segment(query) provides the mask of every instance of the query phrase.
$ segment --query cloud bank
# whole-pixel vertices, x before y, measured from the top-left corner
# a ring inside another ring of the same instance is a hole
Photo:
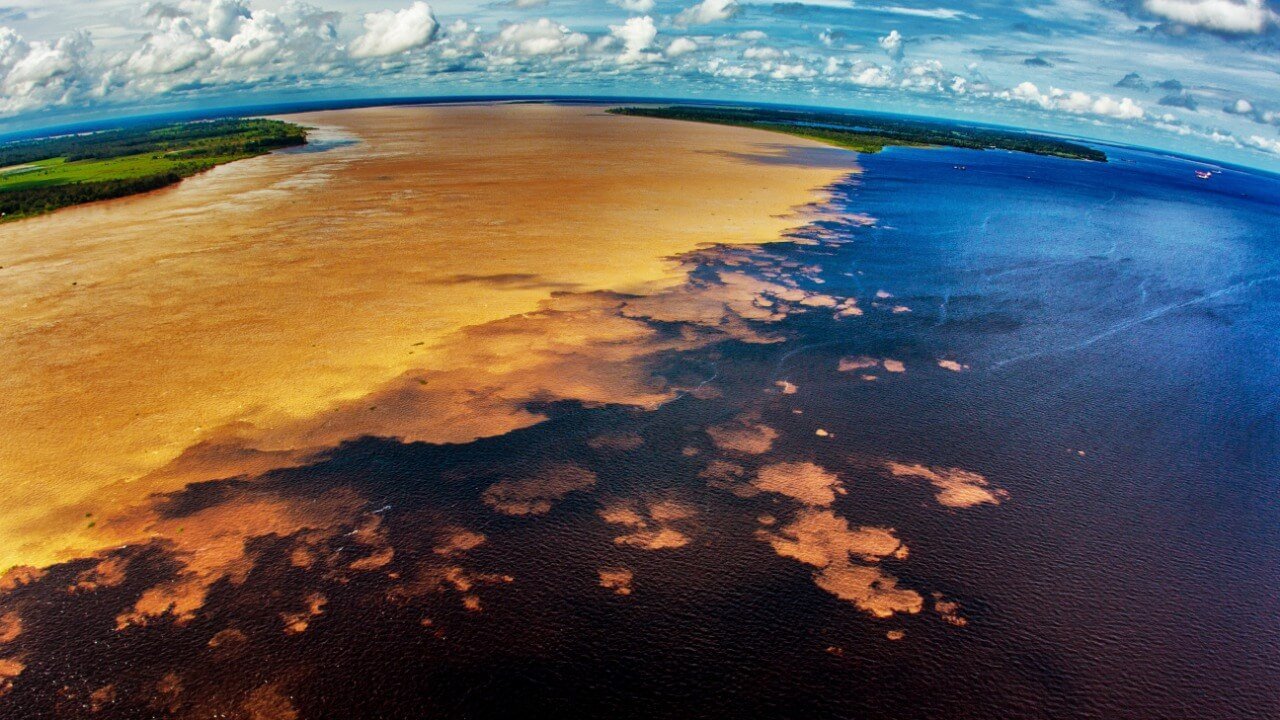
[[[171,107],[242,105],[311,93],[343,96],[547,93],[673,96],[769,100],[970,118],[1238,158],[1276,156],[1280,44],[1275,7],[1269,0],[1050,0],[1035,6],[1005,8],[968,2],[877,5],[832,1],[777,4],[706,0],[690,4],[634,0],[493,3],[444,15],[423,0],[347,0],[347,14],[294,0],[266,8],[247,0],[162,0],[120,11],[115,0],[50,0],[47,12],[8,14],[0,31],[0,123],[30,127],[49,117],[73,114],[134,114]]]

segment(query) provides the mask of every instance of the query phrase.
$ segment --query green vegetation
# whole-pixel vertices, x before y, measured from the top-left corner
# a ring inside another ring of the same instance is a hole
[[[81,135],[69,135],[0,145],[0,219],[11,220],[33,216],[71,205],[125,196],[161,188],[221,164],[263,154],[274,149],[306,143],[306,129],[283,121],[260,119],[228,119],[135,127]]]
[[[946,146],[975,149],[998,149],[1069,158],[1106,162],[1106,153],[1083,145],[1042,135],[966,125],[956,125],[940,122],[849,113],[693,106],[668,106],[664,107],[620,107],[608,111],[615,114],[672,119],[751,127],[790,134],[865,153],[875,153],[887,146]]]

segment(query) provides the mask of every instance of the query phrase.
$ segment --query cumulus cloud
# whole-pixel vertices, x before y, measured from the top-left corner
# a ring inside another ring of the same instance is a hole
[[[213,51],[200,29],[187,17],[165,18],[157,31],[146,36],[141,47],[131,54],[127,62],[127,67],[131,72],[142,75],[167,74],[185,70],[211,55]]]
[[[675,58],[694,52],[699,48],[698,44],[695,40],[685,37],[678,37],[671,41],[665,50],[666,57]]]
[[[641,13],[646,13],[652,11],[655,6],[655,0],[609,0],[610,3],[630,12]]]
[[[1251,147],[1273,154],[1280,155],[1280,139],[1274,138],[1269,138],[1258,135],[1252,135],[1245,139],[1245,144]]]
[[[1224,112],[1231,114],[1249,115],[1254,111],[1253,105],[1247,99],[1240,98],[1224,107]]]
[[[728,20],[738,11],[738,6],[735,0],[703,0],[703,1],[680,12],[673,20],[676,25],[683,26],[706,24]]]
[[[1137,120],[1144,117],[1145,111],[1139,104],[1127,97],[1117,100],[1108,95],[1093,95],[1080,91],[1068,91],[1051,87],[1048,92],[1042,93],[1034,83],[1024,82],[1010,90],[998,93],[997,97],[1026,103],[1048,110],[1054,110],[1083,115],[1093,115],[1121,120]]]
[[[1174,23],[1220,33],[1241,35],[1262,33],[1271,25],[1280,21],[1276,13],[1269,9],[1265,0],[1143,0],[1142,6],[1147,12]]]
[[[95,94],[94,79],[89,63],[89,56],[93,46],[87,33],[79,32],[61,38],[51,43],[42,41],[28,42],[12,28],[0,28],[0,112],[11,114],[52,105],[74,104]]]
[[[903,36],[894,28],[888,35],[878,38],[878,44],[881,48],[892,60],[897,61],[901,60],[904,54],[903,41]]]
[[[655,53],[645,52],[652,46],[657,34],[657,30],[651,16],[631,17],[621,25],[610,26],[611,36],[621,41],[624,48],[617,58],[619,63],[626,64],[651,61],[659,56]]]
[[[239,0],[211,0],[206,13],[207,28],[211,36],[223,40],[228,40],[235,35],[240,23],[251,16],[251,12],[247,5]]]
[[[1226,104],[1222,109],[1225,114],[1244,117],[1256,123],[1267,125],[1280,125],[1280,112],[1263,108],[1248,98],[1240,97],[1235,100]],[[1257,148],[1257,144],[1252,144]]]
[[[589,39],[585,34],[573,32],[565,26],[546,18],[506,25],[499,33],[495,47],[501,52],[513,55],[530,57],[559,55],[571,51],[579,50],[588,44]]]
[[[350,54],[354,57],[361,58],[380,57],[394,55],[425,46],[434,39],[439,25],[428,3],[417,1],[407,8],[399,11],[388,10],[366,14],[364,18],[364,32],[351,43]]]

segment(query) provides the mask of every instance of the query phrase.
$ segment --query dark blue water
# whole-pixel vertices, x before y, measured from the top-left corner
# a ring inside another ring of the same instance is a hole
[[[1280,710],[1280,418],[1280,181],[1229,171],[1199,180],[1191,162],[1117,150],[1108,165],[1051,160],[1007,153],[894,149],[865,159],[862,181],[842,194],[844,206],[876,216],[878,226],[853,232],[852,250],[837,253],[863,296],[883,287],[914,312],[873,323],[873,346],[923,361],[946,355],[972,366],[969,373],[877,390],[873,430],[864,434],[868,453],[920,447],[1007,480],[1014,497],[998,524],[976,532],[947,564],[990,608],[1004,635],[988,638],[1013,667],[1001,680],[969,667],[988,701],[1019,674],[1047,693],[1016,713],[1061,717],[1268,717]],[[939,542],[955,542],[953,527],[939,534]]]
[[[866,315],[836,321],[829,310],[800,311],[768,329],[786,342],[762,345],[730,341],[652,359],[654,376],[708,390],[652,411],[561,403],[539,408],[550,420],[502,437],[443,447],[372,438],[353,441],[307,467],[192,487],[167,501],[168,516],[181,517],[239,495],[287,497],[301,505],[351,489],[377,510],[396,558],[378,573],[298,569],[287,560],[295,539],[265,535],[252,541],[257,565],[239,584],[220,582],[194,619],[116,631],[114,618],[146,589],[176,570],[161,548],[121,549],[132,563],[125,583],[88,593],[67,591],[91,562],[68,564],[3,598],[23,615],[22,674],[0,701],[0,717],[289,717],[279,696],[301,717],[918,718],[1276,718],[1280,709],[1280,180],[1225,170],[1201,181],[1192,162],[1124,150],[1101,164],[992,152],[893,149],[859,159],[865,171],[834,187],[834,216],[801,232],[819,244],[777,243],[762,253],[700,253],[698,277],[726,267],[766,277],[781,270],[811,290],[857,297]],[[812,460],[841,474],[851,489],[832,506],[852,523],[893,527],[911,548],[909,559],[884,562],[903,586],[959,603],[965,626],[948,623],[932,610],[879,620],[815,587],[811,568],[778,555],[757,538],[758,515],[794,512],[775,497],[734,497],[698,477],[715,453],[705,429],[747,411],[780,434],[768,456],[736,461]],[[663,551],[620,550],[597,510],[612,499],[674,497],[698,509],[687,547]],[[597,484],[536,517],[499,516],[481,500],[489,486],[567,460],[598,473]],[[416,595],[405,590],[447,527],[482,531],[489,540],[460,560],[479,580],[483,611],[467,611],[447,584]],[[1010,495],[1000,506],[942,509],[929,488],[885,476],[886,458],[980,472]],[[908,371],[870,383],[835,368],[849,354],[898,358]],[[317,590],[329,601],[303,634],[285,635],[279,620]],[[634,594],[620,597],[598,586],[597,568],[620,564],[634,571]],[[591,444],[604,433],[638,436],[644,445],[616,451]],[[342,533],[321,546],[341,560],[353,541]],[[936,365],[944,357],[969,366],[957,374]],[[775,392],[776,379],[797,384],[794,396]],[[230,627],[241,639],[209,644]],[[110,702],[90,695],[110,684]]]

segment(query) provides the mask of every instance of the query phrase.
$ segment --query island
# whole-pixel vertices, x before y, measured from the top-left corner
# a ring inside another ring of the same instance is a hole
[[[0,146],[0,221],[10,221],[46,213],[68,206],[152,191],[225,163],[261,155],[275,149],[306,144],[307,132],[302,126],[272,119],[218,119],[211,120],[161,124],[152,123],[86,134],[73,134],[14,142]]]
[[[868,114],[837,112],[713,106],[677,106],[636,106],[612,108],[607,112],[622,115],[670,119],[749,127],[789,134],[864,153],[877,153],[887,146],[929,147],[942,146],[984,150],[995,149],[1091,161],[1106,162],[1106,153],[1089,146],[1043,135],[988,127]]]

